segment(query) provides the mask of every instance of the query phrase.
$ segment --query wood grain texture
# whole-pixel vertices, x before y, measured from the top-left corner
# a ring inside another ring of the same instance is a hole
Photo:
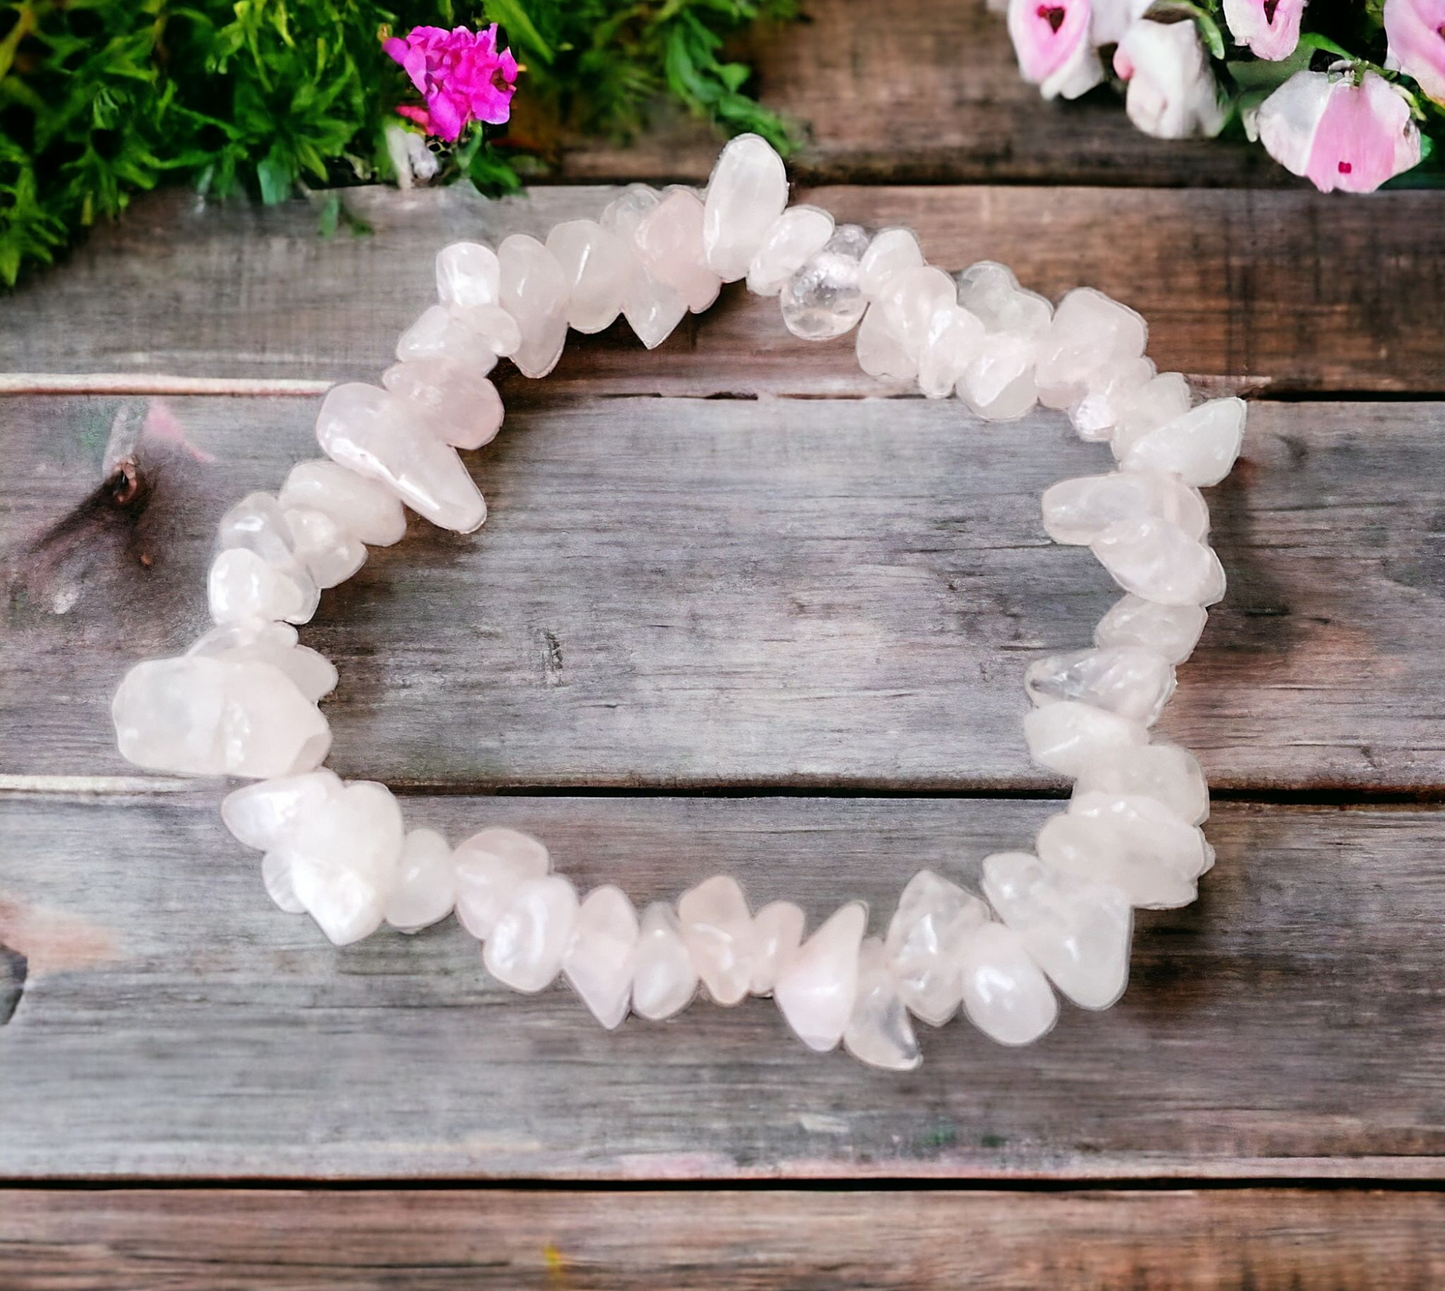
[[[957,187],[953,188],[823,188],[805,194],[846,220],[915,227],[931,260],[953,269],[986,257],[1009,263],[1025,283],[1054,297],[1087,282],[1142,311],[1152,328],[1150,351],[1162,367],[1274,392],[1377,391],[1438,393],[1443,387],[1437,302],[1445,296],[1445,259],[1421,231],[1439,223],[1439,194],[1397,191],[1354,202],[1319,193]],[[454,188],[405,194],[386,189],[352,189],[346,200],[375,230],[369,237],[319,237],[316,208],[299,201],[268,209],[240,203],[208,206],[177,190],[138,201],[119,225],[100,230],[60,269],[40,276],[0,309],[0,361],[10,373],[145,373],[254,380],[376,378],[404,328],[434,299],[432,260],[439,246],[460,237],[496,241],[519,229],[542,235],[558,220],[599,212],[611,189],[536,189],[526,198],[492,203]],[[614,393],[870,395],[890,391],[859,372],[850,340],[810,347],[782,329],[775,305],[734,285],[702,320],[689,319],[667,343],[648,355],[623,326],[573,343],[545,390]]]
[[[766,1000],[726,1010],[698,1003],[673,1022],[603,1032],[564,986],[524,999],[487,981],[474,942],[453,923],[413,939],[386,934],[337,952],[306,919],[278,913],[261,893],[258,858],[227,839],[211,793],[122,796],[11,795],[0,803],[0,940],[29,956],[29,981],[0,1039],[0,1178],[652,1179],[953,1178],[1032,1180],[1264,1178],[1445,1179],[1439,1072],[1445,1059],[1445,995],[1439,990],[1439,929],[1445,916],[1441,813],[1220,806],[1207,829],[1220,857],[1193,908],[1139,917],[1129,990],[1102,1015],[1066,1007],[1053,1035],[1026,1051],[998,1048],[960,1022],[924,1035],[925,1065],[903,1077],[804,1049]],[[795,896],[816,922],[846,897],[865,898],[881,928],[905,879],[923,865],[972,883],[984,853],[1026,843],[1053,805],[993,800],[534,798],[408,797],[408,819],[458,839],[489,823],[521,826],[549,842],[558,868],[584,887],[617,881],[638,901],[670,897],[719,870],[738,875],[755,902]]]
[[[752,87],[764,102],[804,127],[807,143],[791,163],[800,174],[821,182],[923,183],[959,182],[1192,186],[1299,187],[1298,181],[1244,139],[1169,141],[1144,136],[1127,120],[1121,95],[1103,87],[1079,101],[1046,103],[1020,76],[1002,13],[988,12],[982,0],[804,0],[801,23],[757,30],[739,49],[758,72]],[[620,147],[581,137],[562,141],[559,178],[571,183],[635,179],[705,181],[720,142],[708,125],[665,110],[654,114],[649,130]],[[518,95],[513,132],[520,140],[548,140],[543,124],[528,117],[526,95]]]
[[[0,1192],[0,1279],[9,1291],[215,1291],[218,1287],[275,1291],[454,1291],[493,1288],[508,1291],[744,1291],[806,1287],[810,1291],[1005,1291],[1115,1291],[1123,1286],[1175,1291],[1244,1286],[1256,1291],[1434,1291],[1445,1279],[1445,1198],[1432,1194],[1264,1189],[1238,1193],[1103,1191],[1032,1195],[1006,1192],[633,1192],[601,1194],[566,1191],[190,1191]]]
[[[359,575],[328,596],[303,637],[338,663],[342,684],[327,704],[337,770],[401,785],[840,788],[1044,791],[1061,783],[1028,761],[1021,734],[1023,668],[1038,652],[1081,647],[1119,592],[1085,549],[1054,547],[1040,530],[1038,496],[1052,480],[1107,468],[1108,450],[1076,441],[1055,413],[1002,427],[978,424],[954,401],[559,400],[516,409],[499,439],[471,460],[492,512],[482,533],[458,538],[416,521],[406,543],[374,553]],[[1445,781],[1437,681],[1445,667],[1441,533],[1445,504],[1438,405],[1255,405],[1243,464],[1213,496],[1215,539],[1232,582],[1158,729],[1201,754],[1214,785],[1241,792],[1335,789],[1436,792]],[[19,475],[0,509],[8,595],[0,774],[130,775],[114,748],[107,707],[118,678],[138,658],[179,652],[205,628],[204,581],[216,520],[250,489],[277,487],[291,462],[313,454],[314,399],[188,399],[145,401],[40,398],[0,401],[0,429]],[[148,492],[120,509],[95,492],[106,450],[138,453]]]

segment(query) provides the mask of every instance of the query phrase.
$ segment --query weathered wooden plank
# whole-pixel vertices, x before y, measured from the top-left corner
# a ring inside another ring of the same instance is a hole
[[[754,86],[764,102],[805,126],[808,143],[793,162],[800,172],[819,182],[1028,182],[1209,187],[1237,185],[1288,187],[1301,184],[1255,147],[1232,141],[1164,141],[1142,135],[1126,118],[1120,96],[1103,89],[1076,103],[1047,103],[1020,77],[1002,13],[988,12],[981,0],[809,0],[801,23],[759,30],[742,50],[758,73]],[[565,180],[706,179],[720,141],[705,124],[665,111],[654,115],[651,128],[619,147],[591,137],[567,140],[560,175]],[[522,93],[514,133],[524,140],[545,137],[545,126],[531,118]]]
[[[1353,203],[1314,193],[973,187],[819,189],[807,195],[849,220],[916,227],[929,258],[953,269],[983,257],[1004,260],[1028,284],[1053,296],[1087,282],[1142,310],[1153,328],[1151,351],[1162,367],[1282,391],[1441,391],[1437,303],[1445,294],[1445,253],[1420,231],[1439,223],[1438,194],[1400,191]],[[207,205],[174,190],[137,202],[120,225],[98,231],[61,269],[41,275],[0,309],[0,354],[9,373],[163,373],[196,377],[374,379],[402,331],[433,298],[432,257],[440,245],[459,236],[496,240],[518,229],[543,234],[558,220],[598,212],[610,190],[561,187],[494,204],[458,189],[402,195],[387,189],[353,189],[346,200],[375,229],[370,237],[318,237],[316,209],[299,201],[268,210],[245,204]],[[858,372],[850,339],[810,348],[782,329],[775,304],[733,286],[703,320],[690,320],[660,349],[648,355],[623,327],[574,343],[546,386],[600,392],[873,394],[887,389]]]
[[[673,1022],[603,1032],[564,987],[525,999],[487,983],[473,942],[453,924],[413,939],[384,934],[339,953],[304,919],[279,914],[261,892],[258,861],[225,837],[211,794],[79,799],[23,794],[0,801],[0,940],[28,959],[28,977],[15,1014],[0,1032],[0,1178],[668,1178],[931,1177],[1088,1179],[1285,1177],[1445,1178],[1439,1075],[1445,1056],[1445,995],[1439,988],[1438,930],[1445,915],[1441,813],[1220,806],[1208,829],[1220,857],[1193,908],[1139,917],[1131,985],[1118,1007],[1101,1015],[1066,1007],[1056,1032],[1033,1049],[1003,1050],[960,1023],[925,1035],[923,1068],[902,1078],[804,1050],[765,1000],[726,1010],[698,1004]],[[584,887],[615,880],[640,901],[671,896],[719,869],[739,875],[754,901],[798,896],[816,921],[846,897],[866,898],[880,927],[908,874],[926,865],[971,883],[983,853],[1027,842],[1051,804],[987,800],[537,798],[411,797],[408,818],[458,838],[487,823],[512,823],[548,840],[559,868]]]
[[[637,1192],[601,1194],[566,1191],[198,1191],[0,1192],[0,1277],[11,1291],[155,1291],[160,1277],[168,1291],[259,1288],[436,1291],[500,1287],[510,1291],[673,1291],[680,1285],[707,1291],[806,1286],[813,1291],[1033,1291],[1049,1286],[1084,1291],[1146,1286],[1154,1291],[1366,1291],[1387,1282],[1393,1291],[1431,1291],[1445,1281],[1445,1200],[1439,1194],[1264,1189],[1214,1192]]]
[[[1107,449],[1077,442],[1054,414],[1007,426],[980,426],[955,402],[564,400],[517,409],[499,439],[473,459],[493,514],[476,537],[441,534],[423,524],[331,594],[303,636],[338,662],[342,685],[328,702],[338,769],[400,784],[868,787],[958,790],[1053,788],[1059,781],[1029,763],[1022,741],[1022,670],[1035,651],[1083,646],[1117,590],[1085,550],[1051,546],[1038,523],[1038,495],[1051,480],[1105,468]],[[1215,538],[1233,581],[1159,728],[1200,753],[1216,786],[1244,791],[1334,788],[1434,791],[1445,782],[1437,687],[1445,662],[1439,532],[1445,501],[1440,405],[1255,405],[1243,466],[1214,496]],[[311,454],[312,400],[195,399],[154,402],[35,398],[0,401],[12,483],[0,507],[9,594],[0,773],[59,775],[130,775],[112,748],[107,703],[120,674],[137,658],[180,651],[205,627],[204,580],[216,519],[251,488],[276,488],[291,461]],[[107,441],[115,452],[139,436],[148,504],[117,509],[93,498]]]

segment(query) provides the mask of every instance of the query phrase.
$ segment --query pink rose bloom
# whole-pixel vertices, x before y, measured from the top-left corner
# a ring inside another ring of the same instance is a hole
[[[1377,73],[1366,73],[1358,85],[1352,76],[1304,70],[1296,73],[1260,105],[1257,118],[1258,137],[1270,154],[1294,174],[1308,177],[1321,191],[1368,192],[1419,163],[1422,143],[1405,96]]]
[[[1224,15],[1230,32],[1237,43],[1247,47],[1259,58],[1274,61],[1283,60],[1295,51],[1298,43],[1305,0],[1223,0]]]
[[[419,124],[429,134],[453,142],[473,120],[500,125],[508,120],[518,67],[510,49],[497,52],[496,23],[477,33],[460,26],[449,32],[438,27],[417,26],[404,39],[393,37],[383,41],[383,51],[403,67],[426,102],[425,108],[402,105],[396,111]]]
[[[1445,0],[1385,0],[1383,19],[1388,42],[1389,64],[1415,79],[1424,93],[1434,101],[1445,104]]]
[[[1116,49],[1113,68],[1127,82],[1126,109],[1130,118],[1141,131],[1159,138],[1177,139],[1200,135],[1211,137],[1219,133],[1228,117],[1209,59],[1193,22],[1183,21],[1168,23],[1142,19],[1130,27]]]
[[[1026,80],[1039,85],[1043,98],[1076,98],[1103,80],[1103,70],[1090,39],[1092,12],[1090,0],[1008,0],[1008,26],[1022,73]]]

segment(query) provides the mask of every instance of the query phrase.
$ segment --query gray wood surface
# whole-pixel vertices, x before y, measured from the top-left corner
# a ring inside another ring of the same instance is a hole
[[[465,788],[598,786],[1053,790],[1062,782],[1029,762],[1021,733],[1023,668],[1041,651],[1083,647],[1118,590],[1085,549],[1055,547],[1041,531],[1038,496],[1055,479],[1109,468],[1108,449],[1079,442],[1056,413],[1005,426],[980,424],[956,401],[562,399],[514,410],[498,440],[470,458],[492,512],[480,534],[458,538],[416,521],[403,544],[375,552],[358,576],[327,596],[302,638],[336,661],[342,682],[324,708],[334,726],[336,768],[398,784]],[[1333,789],[1432,791],[1445,781],[1437,682],[1445,667],[1437,527],[1445,502],[1438,404],[1255,404],[1243,464],[1212,497],[1216,541],[1232,583],[1159,726],[1162,735],[1199,751],[1214,785],[1237,793]],[[314,453],[314,400],[33,398],[0,402],[0,431],[23,473],[0,505],[0,549],[7,553],[9,666],[0,682],[0,774],[132,775],[114,749],[107,708],[117,679],[135,659],[179,652],[207,626],[203,584],[218,517],[250,489],[277,488],[291,462]],[[132,443],[148,491],[141,511],[95,503],[104,457]]]
[[[916,228],[929,259],[952,269],[986,257],[1009,263],[1027,285],[1053,296],[1086,282],[1140,309],[1152,326],[1150,352],[1162,366],[1277,394],[1326,391],[1441,392],[1445,379],[1439,344],[1439,300],[1445,296],[1445,269],[1426,231],[1439,223],[1439,195],[1398,191],[1351,202],[1312,192],[1169,191],[980,186],[907,188],[829,187],[806,194],[844,219]],[[432,261],[438,246],[460,237],[496,240],[518,229],[543,235],[558,220],[597,213],[612,192],[603,188],[536,189],[528,197],[493,204],[455,188],[400,195],[388,189],[352,189],[345,200],[374,230],[369,237],[318,237],[318,209],[298,200],[269,210],[243,203],[208,206],[182,190],[138,200],[120,225],[97,230],[62,270],[38,279],[0,308],[0,373],[154,373],[216,378],[336,380],[376,374],[401,332],[434,297]],[[647,355],[622,326],[572,347],[546,385],[547,398],[571,387],[590,393],[873,394],[887,389],[858,372],[850,341],[809,347],[780,327],[776,304],[732,286],[702,321],[689,321],[660,349]]]
[[[564,986],[523,999],[487,981],[474,943],[454,923],[417,939],[385,934],[337,952],[306,919],[278,913],[261,892],[258,859],[227,838],[208,791],[122,796],[9,795],[0,805],[0,939],[29,963],[18,1007],[0,1033],[0,1178],[575,1179],[1035,1179],[1445,1178],[1439,1071],[1445,1059],[1445,994],[1439,990],[1442,818],[1435,809],[1356,810],[1220,805],[1208,828],[1220,857],[1192,908],[1138,918],[1131,983],[1120,1005],[1101,1015],[1066,1007],[1056,1031],[1033,1049],[1004,1050],[960,1023],[924,1035],[925,1065],[906,1077],[876,1072],[839,1053],[820,1058],[793,1040],[771,1002],[751,1001],[729,1011],[698,1003],[673,1022],[603,1032]],[[1025,844],[1052,807],[1040,801],[763,798],[441,797],[408,798],[408,818],[459,839],[490,822],[527,828],[550,843],[557,866],[584,887],[615,880],[639,901],[670,896],[715,871],[737,873],[755,902],[796,896],[816,922],[847,896],[866,898],[880,928],[907,876],[926,865],[969,882],[985,852]]]
[[[1198,1291],[1219,1287],[1282,1291],[1318,1286],[1337,1291],[1434,1291],[1445,1279],[1445,1201],[1438,1195],[1265,1189],[1252,1192],[901,1192],[818,1193],[494,1191],[212,1191],[0,1192],[0,1268],[9,1272],[8,1291],[54,1291],[95,1284],[122,1291],[183,1291],[265,1288],[269,1291],[392,1291],[400,1285],[419,1291],[619,1291],[733,1288],[806,1288],[811,1291],[1036,1291],[1043,1287],[1095,1291],[1144,1286],[1154,1291]]]

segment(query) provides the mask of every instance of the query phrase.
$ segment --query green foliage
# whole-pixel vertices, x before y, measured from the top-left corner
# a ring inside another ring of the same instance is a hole
[[[276,203],[302,186],[324,187],[391,177],[382,127],[397,121],[395,105],[416,99],[403,71],[380,51],[380,36],[421,24],[477,26],[495,20],[524,67],[514,106],[526,115],[528,134],[475,127],[441,157],[443,180],[465,176],[487,192],[516,191],[530,159],[571,128],[623,137],[638,127],[651,99],[667,94],[729,132],[756,130],[784,148],[790,143],[785,125],[743,91],[750,69],[721,55],[726,36],[759,18],[788,18],[793,0],[389,0],[0,0],[0,280],[11,285],[27,264],[49,262],[79,228],[121,214],[133,194],[174,178],[221,196],[243,191]]]

